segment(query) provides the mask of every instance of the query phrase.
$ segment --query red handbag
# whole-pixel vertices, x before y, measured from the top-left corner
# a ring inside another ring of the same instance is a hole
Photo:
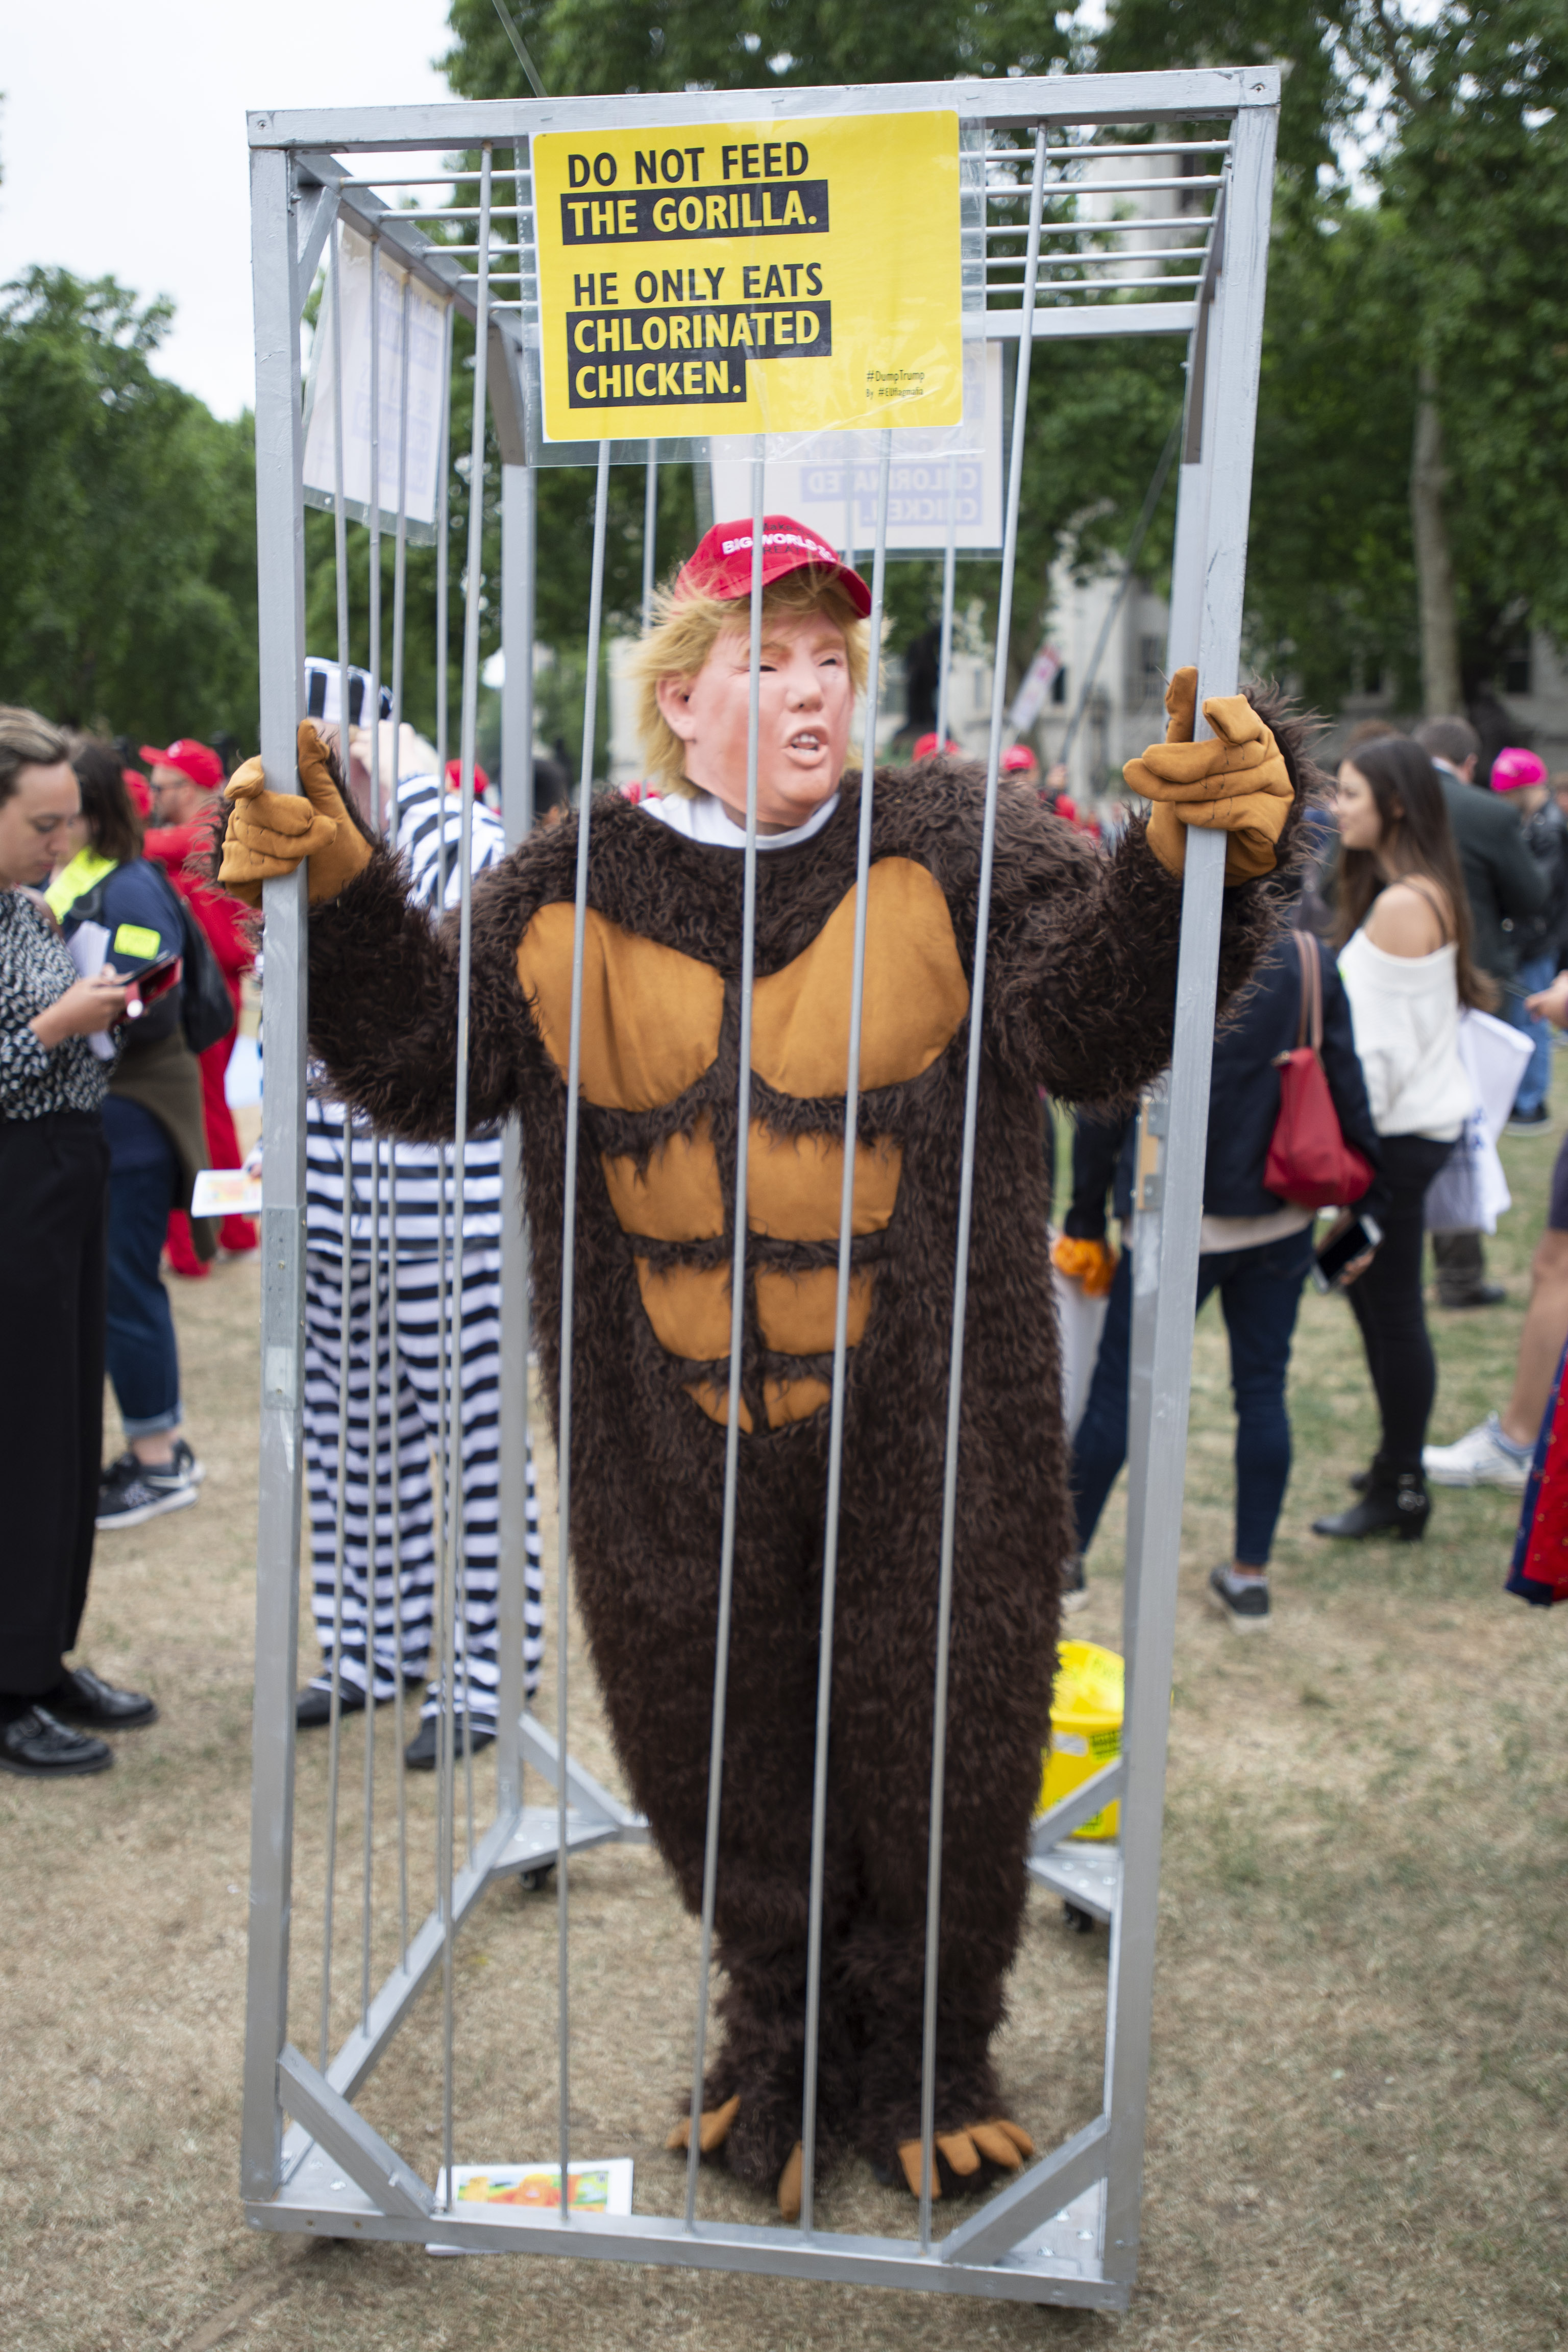
[[[1312,1209],[1352,1203],[1365,1192],[1373,1179],[1371,1166],[1343,1138],[1321,1058],[1322,1036],[1321,969],[1317,941],[1299,930],[1292,934],[1301,964],[1301,1007],[1297,1047],[1274,1059],[1280,1075],[1280,1108],[1270,1142],[1264,1177],[1265,1189],[1295,1206]]]

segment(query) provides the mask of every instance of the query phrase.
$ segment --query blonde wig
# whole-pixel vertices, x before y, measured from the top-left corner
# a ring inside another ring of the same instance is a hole
[[[629,668],[637,688],[637,721],[644,752],[646,779],[664,793],[692,797],[696,789],[683,775],[689,748],[668,725],[658,703],[657,687],[665,679],[692,680],[704,667],[721,635],[750,634],[750,598],[721,600],[693,592],[679,593],[679,580],[661,590],[656,599],[654,625],[637,645]],[[771,624],[823,614],[844,634],[850,677],[857,698],[865,691],[868,667],[868,629],[836,576],[805,566],[767,585],[763,592],[763,631],[764,642]]]

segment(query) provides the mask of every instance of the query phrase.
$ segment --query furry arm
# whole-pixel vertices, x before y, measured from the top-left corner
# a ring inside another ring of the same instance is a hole
[[[443,1140],[454,1136],[459,919],[455,909],[435,929],[423,907],[409,898],[404,863],[377,845],[360,874],[332,901],[311,909],[309,1031],[311,1047],[328,1070],[333,1091],[387,1131],[409,1140]],[[547,1076],[542,1049],[526,1010],[506,927],[485,923],[485,910],[511,862],[475,883],[472,936],[473,982],[469,1003],[468,1113],[471,1129],[488,1125],[515,1107],[530,1077]]]

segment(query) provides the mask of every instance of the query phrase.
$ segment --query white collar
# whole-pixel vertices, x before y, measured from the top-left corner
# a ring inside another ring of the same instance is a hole
[[[731,815],[717,796],[701,791],[692,795],[668,794],[639,803],[645,813],[687,838],[709,845],[743,851],[745,844],[744,825]],[[758,851],[773,851],[809,840],[826,825],[839,805],[840,793],[836,791],[803,824],[782,833],[757,835]]]

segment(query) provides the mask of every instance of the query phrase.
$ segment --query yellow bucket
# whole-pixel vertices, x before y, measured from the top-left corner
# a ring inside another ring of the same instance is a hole
[[[1124,1700],[1124,1663],[1121,1656],[1095,1643],[1070,1641],[1060,1643],[1051,1716],[1051,1741],[1046,1755],[1038,1811],[1042,1811],[1067,1795],[1121,1753]],[[1079,1839],[1105,1841],[1117,1834],[1119,1808],[1113,1801],[1072,1833]]]

